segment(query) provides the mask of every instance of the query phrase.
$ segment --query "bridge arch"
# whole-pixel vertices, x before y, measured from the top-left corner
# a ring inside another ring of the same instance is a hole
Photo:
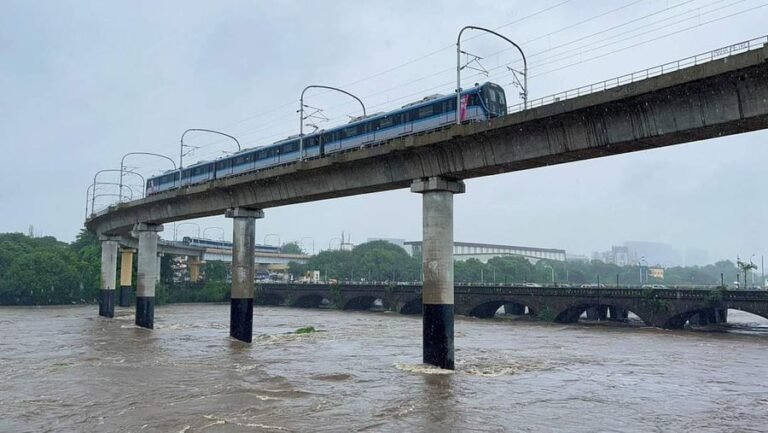
[[[283,305],[286,301],[284,296],[276,293],[268,293],[261,293],[256,295],[254,299],[254,304],[259,305],[270,305],[274,306]]]
[[[290,303],[290,307],[301,308],[318,308],[322,305],[324,300],[327,302],[329,301],[327,298],[320,294],[316,293],[311,293],[307,294],[303,294],[294,299]]]
[[[378,298],[376,296],[366,295],[359,296],[353,297],[345,301],[342,307],[343,310],[347,310],[366,311],[371,309]]]
[[[615,321],[627,321],[630,312],[639,318],[645,325],[649,325],[653,323],[650,317],[643,311],[639,311],[631,305],[627,305],[621,302],[604,301],[600,302],[581,302],[569,305],[559,311],[553,312],[554,316],[553,321],[557,323],[574,323],[578,322],[582,315],[586,313],[588,319],[600,321],[608,320]]]
[[[398,302],[396,306],[396,311],[401,314],[408,315],[419,315],[423,313],[423,301],[421,295],[412,299]]]
[[[730,305],[724,304],[719,306],[709,306],[701,308],[686,310],[673,315],[666,320],[664,327],[670,329],[680,329],[697,318],[699,319],[696,324],[704,325],[708,324],[723,323],[727,322],[727,314],[726,310],[734,310],[746,312],[763,318],[768,319],[768,310],[751,305]]]
[[[494,317],[499,309],[503,306],[505,307],[505,313],[510,314],[525,315],[527,309],[527,314],[535,316],[536,314],[536,310],[526,303],[515,299],[511,299],[507,298],[488,301],[472,306],[469,310],[468,315],[473,317],[482,318],[490,318]]]

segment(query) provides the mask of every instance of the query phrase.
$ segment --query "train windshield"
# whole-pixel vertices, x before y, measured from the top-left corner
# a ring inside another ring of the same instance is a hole
[[[482,93],[483,100],[487,109],[490,113],[491,117],[503,116],[507,114],[507,104],[503,88],[493,83],[489,83],[484,86]]]

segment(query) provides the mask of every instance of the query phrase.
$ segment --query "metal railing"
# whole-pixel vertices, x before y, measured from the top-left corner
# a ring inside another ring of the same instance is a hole
[[[688,68],[743,52],[759,49],[768,44],[768,35],[741,42],[696,55],[652,67],[599,82],[571,89],[536,99],[527,101],[527,109],[534,108],[606,90],[620,86]],[[508,107],[508,114],[524,111],[524,104],[520,103]]]

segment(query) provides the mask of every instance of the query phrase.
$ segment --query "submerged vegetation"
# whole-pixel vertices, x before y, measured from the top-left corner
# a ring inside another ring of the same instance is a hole
[[[309,334],[319,332],[317,329],[312,326],[306,326],[304,327],[298,328],[297,330],[292,333],[296,334]]]

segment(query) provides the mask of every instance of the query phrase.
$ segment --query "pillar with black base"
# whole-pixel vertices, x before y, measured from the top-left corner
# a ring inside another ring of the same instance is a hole
[[[120,281],[119,294],[119,306],[124,307],[130,307],[130,296],[132,288],[133,255],[135,251],[132,249],[121,249]]]
[[[136,301],[136,311],[135,324],[141,327],[153,329],[154,323],[155,286],[157,282],[159,271],[157,256],[158,244],[158,233],[163,230],[163,225],[153,224],[141,223],[134,226],[134,236],[138,237],[138,261],[137,278]]]
[[[252,341],[254,284],[255,270],[254,259],[255,237],[255,220],[264,216],[263,211],[257,209],[236,208],[227,210],[226,217],[233,219],[233,234],[231,303],[230,314],[230,336],[238,340],[249,343]]]
[[[465,191],[464,182],[435,177],[414,181],[411,186],[411,192],[423,194],[423,241],[422,245],[423,267],[423,363],[446,369],[454,369],[454,274],[453,251],[453,195]]]
[[[120,237],[100,236],[101,246],[101,281],[99,297],[99,316],[114,318],[114,304],[116,280],[117,258]]]

